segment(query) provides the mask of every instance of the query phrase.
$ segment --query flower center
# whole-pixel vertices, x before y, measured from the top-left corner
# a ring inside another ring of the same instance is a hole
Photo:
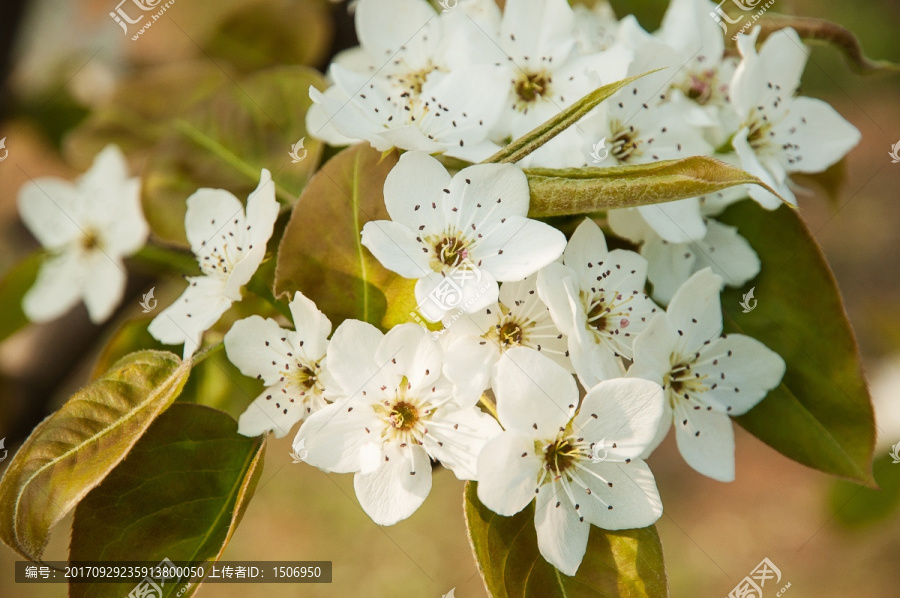
[[[642,153],[638,148],[641,142],[639,138],[639,133],[633,125],[625,126],[617,121],[614,121],[611,125],[611,130],[616,132],[611,141],[611,147],[610,152],[618,161],[625,162],[631,158],[640,156]]]
[[[389,417],[390,425],[395,429],[402,432],[407,432],[413,429],[416,425],[420,418],[418,408],[414,405],[405,401],[401,401],[393,404]]]
[[[301,365],[289,371],[287,377],[291,384],[303,390],[304,392],[309,391],[317,385],[317,371],[319,368],[318,364],[314,364],[314,369],[306,365]]]
[[[548,445],[542,447],[544,454],[544,469],[552,474],[556,480],[565,473],[574,469],[577,461],[587,456],[578,442],[572,437],[568,436],[566,437],[559,437],[553,441]]]
[[[508,348],[522,344],[524,337],[524,332],[521,326],[515,320],[509,320],[501,326],[497,332],[499,341],[501,345]]]
[[[516,79],[514,83],[515,92],[519,99],[519,107],[522,111],[527,108],[527,104],[530,104],[549,94],[549,87],[552,82],[552,77],[544,71],[538,72],[529,72]]]
[[[669,393],[670,403],[674,403],[675,398],[691,400],[692,395],[697,395],[705,392],[710,389],[704,382],[706,376],[702,376],[691,371],[691,363],[687,361],[682,361],[675,364],[670,371],[664,377],[663,386]]]
[[[100,241],[99,237],[95,231],[91,230],[87,230],[84,235],[81,239],[81,245],[82,249],[86,251],[90,251],[96,249],[100,247]]]
[[[434,256],[432,260],[432,267],[435,271],[440,272],[447,268],[451,268],[459,266],[462,262],[468,258],[468,246],[465,240],[460,237],[455,236],[451,237],[444,237],[434,244]]]
[[[681,87],[686,96],[691,99],[702,105],[706,104],[712,99],[715,88],[717,74],[715,70],[710,69],[699,73],[691,73]]]

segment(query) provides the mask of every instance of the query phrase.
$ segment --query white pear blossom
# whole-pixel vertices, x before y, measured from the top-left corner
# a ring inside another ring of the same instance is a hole
[[[275,320],[254,315],[236,322],[225,336],[224,343],[228,358],[245,375],[255,377],[264,381],[266,388],[251,404],[239,418],[238,433],[247,436],[256,436],[271,431],[279,438],[285,436],[296,423],[326,405],[325,391],[327,376],[325,358],[331,326],[330,320],[311,301],[298,291],[289,305],[296,330],[285,330]]]
[[[450,333],[446,346],[447,361],[444,368],[445,373],[455,385],[457,395],[479,397],[483,391],[492,386],[492,382],[495,378],[495,367],[503,353],[515,347],[526,347],[546,355],[569,371],[573,371],[571,361],[568,356],[568,341],[553,322],[549,310],[537,294],[536,285],[537,275],[531,275],[522,281],[504,283],[500,288],[499,301],[474,313],[462,315],[450,321],[445,317],[445,329]]]
[[[607,530],[638,528],[651,525],[662,515],[662,505],[653,475],[640,456],[652,440],[663,413],[662,390],[658,384],[626,378],[604,381],[590,389],[578,409],[579,392],[573,377],[561,367],[538,352],[514,347],[501,358],[495,389],[498,417],[505,431],[486,444],[478,460],[478,496],[483,504],[500,515],[513,516],[535,499],[534,519],[540,552],[546,560],[566,575],[575,575],[585,553],[591,524]]]
[[[739,234],[736,228],[719,222],[712,217],[722,211],[725,206],[747,196],[744,188],[732,188],[697,198],[707,233],[700,240],[674,244],[660,236],[649,224],[637,209],[631,208],[612,210],[608,213],[609,226],[617,235],[640,245],[640,254],[648,260],[648,279],[653,285],[651,297],[660,304],[668,304],[680,286],[693,274],[708,267],[724,279],[727,286],[740,287],[760,273],[760,260],[748,241]]]
[[[778,386],[785,372],[785,361],[756,339],[740,334],[724,335],[719,294],[723,279],[705,268],[692,276],[676,293],[665,312],[656,315],[635,342],[633,364],[628,372],[628,377],[640,377],[662,384],[666,394],[665,413],[657,437],[650,450],[661,442],[673,421],[679,450],[689,465],[702,474],[720,481],[733,481],[735,474],[735,448],[731,416],[742,415],[758,404],[770,390]]]
[[[354,486],[361,506],[379,525],[391,525],[410,516],[424,501],[431,489],[431,459],[438,460],[462,479],[476,479],[477,457],[486,441],[500,432],[499,425],[472,402],[460,403],[452,395],[452,385],[442,374],[444,358],[441,346],[425,329],[415,324],[401,324],[384,335],[370,324],[348,319],[337,328],[329,345],[326,358],[333,383],[335,402],[310,415],[300,428],[294,443],[296,455],[304,454],[307,463],[335,473],[355,473]]]
[[[721,145],[738,125],[730,105],[729,86],[738,62],[735,58],[726,56],[723,32],[709,15],[715,8],[715,3],[708,0],[673,0],[666,11],[660,29],[652,35],[646,33],[632,16],[624,18],[619,33],[628,46],[637,48],[645,56],[644,69],[665,67],[665,70],[653,76],[659,81],[660,95],[658,102],[686,103],[688,108],[684,116],[690,124],[703,130],[715,146]]]
[[[323,93],[311,86],[309,93],[315,104],[307,116],[307,129],[314,135],[339,146],[357,140],[366,140],[381,152],[393,147],[448,155],[475,162],[483,160],[500,148],[487,138],[502,109],[504,82],[494,65],[469,65],[467,54],[490,40],[467,15],[440,17],[425,0],[360,0],[356,13],[356,24],[361,46],[359,50],[343,56],[330,66],[329,75],[334,85]]]
[[[578,51],[582,54],[590,54],[609,49],[617,42],[619,23],[611,6],[607,0],[599,0],[589,7],[583,4],[578,4],[572,7],[575,15],[574,25],[575,29],[574,38]]]
[[[632,55],[631,51],[617,43],[602,51],[585,54],[579,52],[576,43],[576,14],[566,0],[507,0],[501,22],[499,38],[493,54],[486,54],[484,59],[503,66],[507,83],[505,108],[493,133],[494,139],[505,140],[518,138],[564,110],[598,87],[625,78]],[[522,166],[564,167],[585,165],[587,155],[580,150],[580,132],[577,125],[565,131],[520,162]]]
[[[731,140],[744,170],[760,178],[793,205],[797,202],[789,184],[789,174],[795,172],[810,173],[823,171],[838,161],[861,140],[861,133],[823,100],[796,96],[809,52],[793,29],[782,29],[769,36],[757,54],[756,45],[760,29],[757,25],[749,35],[738,36],[738,47],[743,58],[730,85],[732,103],[742,124]],[[778,197],[760,186],[750,188],[750,196],[768,209],[776,209],[782,202]]]
[[[384,191],[386,207],[392,221],[371,221],[363,227],[362,242],[385,267],[407,278],[419,279],[414,290],[420,307],[429,319],[436,321],[452,308],[460,307],[471,314],[497,301],[499,291],[497,282],[520,281],[559,257],[565,246],[565,235],[549,225],[527,218],[530,196],[526,175],[512,164],[483,164],[465,168],[452,177],[436,159],[419,152],[410,152],[403,155],[386,179]]]
[[[218,189],[200,189],[188,198],[185,225],[188,240],[200,266],[203,276],[187,277],[189,285],[180,298],[160,313],[151,323],[148,330],[153,337],[165,344],[184,344],[184,357],[190,357],[199,347],[203,333],[216,323],[235,301],[241,301],[241,289],[251,278],[265,257],[266,247],[279,212],[279,205],[275,198],[275,185],[268,170],[262,169],[259,185],[249,196],[246,209],[236,197],[227,191]]]
[[[690,110],[685,104],[659,100],[660,78],[662,71],[639,79],[615,94],[581,122],[580,126],[586,131],[582,152],[587,156],[593,149],[593,145],[604,139],[608,153],[603,161],[590,166],[606,167],[657,162],[711,154],[714,149],[704,137],[703,129],[689,122],[688,114]],[[702,238],[705,230],[697,198],[689,198],[682,201],[640,206],[635,208],[660,235],[672,242],[685,242]],[[631,68],[629,75],[645,73],[659,66],[657,57],[638,49],[636,61]]]
[[[34,285],[23,298],[23,310],[30,320],[37,322],[49,321],[64,314],[82,299],[92,322],[101,323],[107,320],[122,300],[127,278],[123,259],[137,252],[144,244],[149,234],[149,228],[142,212],[140,201],[140,180],[129,176],[126,160],[117,146],[109,145],[97,155],[90,169],[73,184],[57,178],[39,178],[26,183],[19,192],[18,207],[22,220],[50,255],[42,267]]]
[[[602,230],[592,221],[586,218],[572,236],[564,252],[564,264],[554,263],[539,271],[537,283],[538,293],[549,308],[552,317],[560,331],[568,337],[569,354],[579,378],[587,389],[603,380],[621,376],[624,372],[620,357],[631,358],[634,338],[645,328],[658,308],[644,292],[647,272],[647,261],[635,252],[619,249],[608,251]]]

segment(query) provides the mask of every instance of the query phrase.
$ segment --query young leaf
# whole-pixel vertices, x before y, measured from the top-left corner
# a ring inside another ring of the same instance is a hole
[[[515,140],[483,162],[494,163],[517,162],[527,156],[577,122],[602,102],[630,83],[655,71],[633,76],[598,88],[558,114],[523,136]]]
[[[598,211],[659,203],[699,196],[743,184],[757,184],[776,193],[758,178],[734,166],[710,157],[696,156],[675,160],[606,168],[526,169],[532,198],[528,216],[534,218],[592,213]]]
[[[361,243],[360,232],[368,221],[389,219],[383,199],[383,188],[386,176],[397,162],[396,152],[384,156],[366,144],[357,144],[342,151],[328,162],[313,177],[296,204],[278,250],[274,295],[290,299],[299,290],[316,303],[331,320],[335,328],[343,319],[354,318],[379,325],[387,310],[386,290],[399,277],[383,267]]]
[[[761,20],[757,23],[762,29],[757,42],[761,43],[774,32],[787,27],[794,28],[803,41],[823,42],[834,46],[842,52],[853,70],[861,74],[872,74],[882,72],[895,72],[900,71],[900,65],[884,60],[871,60],[865,54],[859,41],[852,32],[840,25],[826,20],[798,16],[767,13],[766,18]]]
[[[176,403],[154,422],[120,465],[79,504],[75,512],[69,560],[94,561],[115,561],[126,560],[159,562],[167,558],[172,561],[199,564],[220,558],[249,503],[263,468],[264,437],[250,438],[237,434],[237,423],[225,413],[195,404]],[[70,584],[70,598],[98,598],[127,596],[136,584],[132,581],[118,583]],[[183,583],[166,584],[161,598],[173,596],[184,587]],[[194,583],[180,598],[192,595],[200,585]]]
[[[167,241],[185,243],[184,224],[187,197],[200,188],[207,187],[226,189],[240,198],[246,197],[257,185],[263,166],[272,172],[279,200],[286,204],[292,204],[317,167],[323,148],[322,142],[308,136],[305,127],[305,114],[311,103],[308,92],[310,86],[325,88],[324,78],[312,69],[296,66],[286,66],[261,71],[233,83],[229,82],[213,95],[197,104],[184,117],[172,122],[171,132],[157,143],[144,175],[143,196],[144,212],[153,231]],[[295,146],[298,162],[294,163],[290,153]],[[296,145],[303,139],[303,148]]]
[[[0,341],[4,340],[28,324],[29,320],[22,308],[22,299],[34,283],[46,256],[44,252],[35,252],[25,258],[10,269],[0,281],[0,313],[4,314],[0,322]]]
[[[464,507],[470,543],[489,595],[493,598],[520,598],[536,596],[544,598],[667,598],[668,592],[661,544],[655,527],[609,532],[592,526],[586,554],[574,578],[561,573],[543,559],[538,550],[534,521],[533,503],[513,517],[500,517],[479,502],[475,482],[468,482],[465,490]]]
[[[102,377],[78,392],[36,428],[13,458],[0,482],[0,538],[21,555],[32,560],[40,559],[51,529],[63,517],[125,457],[153,420],[177,398],[189,375],[191,362],[184,362],[169,352],[143,351],[122,358]]]
[[[769,213],[749,200],[730,207],[721,219],[724,223],[736,226],[757,252],[761,262],[761,273],[743,289],[726,288],[722,296],[727,331],[746,334],[761,341],[785,360],[787,369],[781,384],[750,412],[735,419],[747,430],[786,456],[815,469],[872,485],[871,469],[875,432],[873,411],[852,329],[848,321],[834,277],[816,241],[796,211],[783,207]],[[750,286],[755,288],[756,308],[744,314],[739,305]]]

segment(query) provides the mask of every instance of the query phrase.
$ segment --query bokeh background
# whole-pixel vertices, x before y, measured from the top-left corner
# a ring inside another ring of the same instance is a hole
[[[801,213],[830,259],[858,338],[877,408],[879,436],[875,477],[885,490],[876,492],[837,482],[785,458],[737,428],[737,482],[723,485],[703,477],[683,464],[671,437],[650,459],[667,510],[658,524],[666,555],[673,598],[720,598],[766,556],[781,569],[789,598],[900,597],[900,464],[892,465],[886,453],[900,437],[900,164],[892,164],[887,152],[900,140],[900,76],[861,77],[852,73],[834,48],[815,47],[803,80],[803,94],[826,99],[863,132],[863,140],[827,188],[812,188],[800,198]],[[16,190],[30,177],[53,175],[74,178],[90,161],[70,134],[91,111],[108,103],[122,79],[159,67],[210,61],[219,68],[248,72],[274,63],[305,64],[323,69],[335,51],[356,44],[345,4],[313,0],[179,0],[136,42],[110,19],[115,0],[5,0],[0,8],[0,132],[12,157],[0,164],[0,274],[36,247],[16,217]],[[261,484],[223,558],[265,560],[333,560],[335,581],[329,585],[210,585],[198,595],[222,597],[439,597],[455,588],[457,598],[486,596],[468,546],[462,511],[462,484],[448,471],[437,470],[430,499],[407,521],[386,529],[373,524],[355,501],[351,476],[330,475],[290,461],[290,437],[270,443]],[[115,327],[93,328],[81,306],[60,321],[24,330],[0,345],[0,435],[12,453],[33,427],[88,379],[98,352]],[[772,11],[834,20],[855,32],[870,56],[900,62],[900,2],[893,0],[777,0]],[[65,585],[17,586],[13,581],[14,552],[0,546],[0,596],[64,597]],[[633,9],[646,27],[656,27],[666,2],[658,0],[612,2],[620,16]],[[45,558],[66,559],[70,519],[55,529]],[[118,317],[134,316],[145,280],[137,273],[130,282],[131,305]],[[236,389],[229,401],[246,404],[248,398]],[[165,97],[152,109],[166,112]]]

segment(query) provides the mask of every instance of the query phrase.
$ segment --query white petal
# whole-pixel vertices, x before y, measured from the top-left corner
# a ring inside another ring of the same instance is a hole
[[[647,327],[636,339],[634,345],[634,362],[628,371],[628,377],[640,377],[660,384],[664,382],[663,377],[670,371],[672,366],[671,359],[680,338],[665,313],[659,313],[652,319]]]
[[[427,275],[431,270],[428,252],[423,243],[417,242],[417,234],[404,225],[393,221],[380,220],[367,222],[364,226],[361,235],[361,242],[379,261],[386,268],[406,278],[417,279]]]
[[[569,338],[569,353],[575,370],[583,386],[590,388],[603,381],[622,376],[624,372],[623,366],[620,359],[608,344],[597,342],[594,336],[586,331],[579,331]]]
[[[420,226],[424,225],[426,234],[443,231],[442,213],[437,206],[443,199],[445,195],[442,190],[450,186],[450,175],[441,163],[427,154],[420,152],[408,152],[403,154],[386,178],[384,186],[385,205],[392,220],[403,225],[411,231],[418,231]],[[434,201],[435,207],[431,205]]]
[[[776,191],[790,203],[796,205],[796,199],[787,187],[785,178],[781,177],[777,179],[770,170],[765,167],[747,141],[748,129],[744,127],[733,136],[732,143],[741,161],[741,167],[747,172],[757,177]],[[768,190],[757,185],[749,185],[748,194],[764,208],[770,210],[777,209],[784,201]]]
[[[500,352],[495,343],[481,338],[467,335],[457,338],[450,343],[446,351],[446,358],[443,371],[446,376],[454,385],[454,397],[461,405],[473,405],[478,401],[482,394],[490,385],[493,368],[500,356]]]
[[[343,396],[362,398],[361,392],[369,387],[378,369],[374,356],[384,335],[379,330],[370,324],[356,320],[345,320],[335,331],[329,344],[326,357],[330,374],[340,387]]]
[[[673,243],[682,243],[703,238],[706,234],[706,228],[700,210],[698,198],[688,198],[682,200],[651,205],[639,206],[637,209],[649,226],[659,235],[666,240]]]
[[[593,281],[595,276],[588,266],[604,259],[608,253],[604,234],[597,224],[586,217],[572,235],[566,247],[564,254],[564,261],[567,267],[572,268],[579,276],[579,283],[583,288]]]
[[[695,265],[700,258],[700,253],[690,244],[672,244],[665,241],[653,234],[641,248],[641,255],[648,260],[648,278],[653,286],[652,298],[662,304],[668,304],[677,291],[696,269]]]
[[[347,101],[347,94],[337,86],[332,86],[323,93],[311,86],[309,94],[314,103],[309,107],[306,116],[306,129],[312,136],[323,141],[329,145],[340,147],[350,145],[358,140],[346,136],[339,132],[331,122],[331,116],[328,110],[322,103],[325,95],[329,96],[329,104]]]
[[[517,431],[541,439],[555,438],[560,428],[564,428],[573,416],[578,403],[578,390],[573,376],[549,358],[531,349],[518,347],[505,351],[497,366],[494,390],[497,400],[497,408],[500,421],[505,429]]]
[[[202,334],[216,323],[233,302],[224,295],[223,281],[203,276],[188,279],[189,286],[177,300],[155,317],[147,329],[154,338],[165,344],[184,344],[184,352],[185,358],[189,357],[199,348]]]
[[[487,443],[478,458],[478,473],[479,481],[477,489],[479,500],[492,511],[504,516],[511,516],[519,512],[532,501],[534,497],[542,460],[535,452],[535,444],[533,436],[512,431],[505,431]]]
[[[71,184],[56,178],[39,178],[24,184],[18,194],[18,207],[21,218],[27,227],[35,236],[43,247],[51,249],[60,248],[84,236],[83,225],[80,215],[85,210],[82,206],[84,201],[77,189]]]
[[[638,458],[656,435],[664,409],[664,397],[662,388],[657,383],[635,378],[621,378],[602,382],[590,389],[575,420],[575,428],[582,437],[594,443],[606,439],[606,446],[614,442],[617,446],[608,450],[609,457],[622,460]]]
[[[463,169],[454,176],[450,184],[450,192],[444,205],[444,216],[447,221],[454,223],[459,230],[468,231],[473,223],[478,230],[489,227],[504,218],[514,217],[526,217],[528,210],[530,197],[527,179],[523,171],[517,166],[510,164],[480,164]]]
[[[562,232],[545,223],[513,215],[501,223],[496,223],[473,252],[473,259],[502,282],[521,280],[559,258],[566,246],[566,239]]]
[[[392,374],[398,378],[406,377],[410,386],[410,390],[415,393],[431,385],[440,377],[443,364],[443,352],[439,343],[433,340],[428,330],[414,323],[407,323],[396,326],[387,333],[381,341],[375,355],[376,364],[384,364],[383,373]]]
[[[402,450],[390,443],[384,450],[385,461],[375,472],[366,474],[360,473],[354,476],[354,487],[361,505],[368,515],[379,525],[392,525],[412,515],[424,501],[431,489],[432,483],[431,463],[424,449],[417,447],[408,447]]]
[[[304,397],[294,396],[281,392],[281,385],[275,388],[267,388],[249,405],[239,418],[238,432],[247,437],[257,436],[272,431],[277,439],[287,435],[297,422],[303,420],[311,410],[318,410],[325,406],[325,401],[320,397],[308,394]]]
[[[500,287],[490,272],[484,269],[459,269],[450,271],[446,276],[433,272],[418,281],[415,288],[417,302],[417,310],[428,320],[432,322],[440,321],[449,312],[458,309],[468,312],[476,312],[497,301]]]
[[[726,415],[713,411],[688,409],[682,401],[678,401],[674,412],[677,445],[686,462],[697,471],[713,479],[723,482],[733,481],[735,477],[735,450],[733,426],[730,418]]]
[[[505,49],[515,57],[523,57],[527,54],[535,63],[545,60],[558,64],[562,63],[574,48],[574,13],[566,0],[509,0],[506,4],[501,25],[501,40]],[[519,60],[516,64],[521,64],[525,60]]]
[[[85,265],[85,277],[83,283],[83,296],[91,321],[97,324],[104,322],[110,317],[120,303],[124,294],[127,278],[124,265],[120,260],[114,259],[99,250],[93,250],[86,256]]]
[[[575,316],[579,310],[583,312],[583,308],[580,302],[576,300],[577,294],[575,278],[575,271],[559,263],[551,263],[537,273],[537,289],[541,299],[547,305],[553,320],[557,327],[563,334],[572,335],[575,330],[576,322],[580,319]]]
[[[361,471],[360,456],[365,447],[375,441],[380,441],[377,437],[379,432],[378,421],[371,407],[352,400],[330,404],[309,416],[299,430],[293,444],[296,448],[302,440],[306,453],[305,461],[314,466],[336,473],[345,473]],[[371,432],[366,432],[367,427]]]
[[[452,426],[452,430],[442,427],[429,426],[427,438],[433,440],[426,445],[426,450],[446,467],[453,471],[459,480],[478,480],[478,472],[477,468],[478,458],[487,442],[501,434],[502,430],[496,420],[476,407],[455,409],[449,406],[443,415],[439,409],[432,421]]]
[[[654,478],[648,466],[640,458],[627,463],[604,462],[583,464],[590,472],[579,471],[579,477],[591,490],[591,495],[579,488],[572,488],[575,494],[581,502],[581,511],[586,521],[608,530],[630,529],[646,527],[656,522],[662,514],[663,509]]]
[[[324,356],[327,348],[328,338],[331,331],[331,321],[317,308],[316,304],[298,291],[289,305],[296,331],[297,344],[304,356],[310,359],[319,359]]]
[[[826,102],[818,99],[802,97],[793,100],[790,104],[790,112],[786,119],[774,126],[775,138],[772,140],[780,144],[790,144],[790,149],[786,149],[780,156],[782,165],[790,172],[814,173],[824,171],[844,157],[861,140],[861,133]]]
[[[610,227],[615,234],[637,244],[643,243],[647,238],[650,226],[635,207],[609,210],[607,216]]]
[[[267,386],[275,385],[280,379],[286,353],[291,352],[293,348],[290,343],[281,340],[294,332],[285,330],[273,319],[264,319],[256,314],[234,323],[224,339],[226,353],[230,362],[236,366],[245,376],[252,377],[261,376]]]
[[[562,573],[569,576],[575,575],[585,554],[589,537],[590,523],[581,520],[561,487],[554,484],[546,484],[541,487],[536,499],[535,510],[535,526],[537,534],[539,551],[544,558]]]
[[[356,6],[355,22],[358,37],[362,46],[378,66],[385,64],[404,46],[408,44],[416,46],[416,52],[404,53],[404,57],[414,61],[416,58],[427,59],[433,51],[427,51],[427,44],[424,48],[421,40],[423,27],[432,20],[437,24],[436,13],[425,0],[359,0]],[[440,39],[439,35],[430,36],[435,44]]]
[[[716,341],[701,351],[700,362],[691,370],[703,377],[708,376],[706,384],[713,387],[702,394],[702,400],[719,410],[735,416],[744,414],[758,404],[770,390],[778,386],[785,372],[786,366],[784,360],[776,353],[757,340],[744,335],[733,334]]]
[[[678,290],[667,308],[667,312],[669,320],[679,336],[678,346],[683,356],[695,352],[707,342],[719,338],[723,329],[720,296],[723,280],[709,269],[704,269],[695,274]]]
[[[252,244],[264,246],[272,236],[274,225],[280,211],[280,207],[276,199],[275,185],[269,171],[263,167],[261,171],[260,180],[256,188],[248,197],[246,211],[246,221],[248,228],[248,236]]]
[[[52,320],[68,312],[81,299],[81,278],[83,274],[83,267],[75,253],[65,253],[50,258],[43,264],[33,285],[24,296],[22,306],[25,313],[32,322],[44,322]]]
[[[187,200],[187,210],[185,218],[185,228],[188,240],[195,255],[199,255],[207,243],[222,234],[223,229],[237,218],[242,224],[245,220],[243,205],[237,197],[225,190],[204,188],[193,193]]]
[[[740,287],[753,278],[759,273],[761,264],[759,258],[747,240],[738,234],[738,229],[710,219],[707,223],[708,234],[702,241],[696,244],[700,250],[696,252],[697,260],[697,268],[709,267],[718,275],[722,277],[728,286]]]

